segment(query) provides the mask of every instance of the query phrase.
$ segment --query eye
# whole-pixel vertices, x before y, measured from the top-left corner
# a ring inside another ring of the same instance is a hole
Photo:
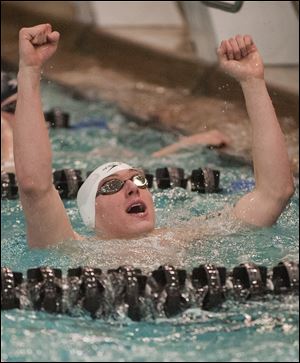
[[[124,184],[123,181],[116,179],[111,179],[103,184],[99,189],[97,193],[97,195],[102,194],[111,194],[115,193],[122,188],[123,184]]]
[[[123,183],[123,181],[117,179],[113,179],[108,181],[100,188],[103,189],[101,188],[110,189],[115,189],[122,185]]]

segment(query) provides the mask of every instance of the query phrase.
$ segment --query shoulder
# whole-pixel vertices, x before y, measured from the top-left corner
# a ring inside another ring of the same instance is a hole
[[[250,227],[236,217],[233,206],[228,205],[221,210],[212,212],[208,214],[192,218],[188,221],[184,222],[173,230],[180,239],[185,243],[190,243],[194,241],[204,241],[212,237],[229,235],[237,233]]]

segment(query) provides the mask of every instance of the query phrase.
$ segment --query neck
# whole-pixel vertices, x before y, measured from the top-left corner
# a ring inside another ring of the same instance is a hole
[[[108,240],[121,239],[128,240],[126,239],[142,238],[151,235],[155,230],[144,232],[139,232],[133,233],[127,232],[126,234],[120,233],[114,233],[105,231],[102,229],[98,227],[96,227],[95,230],[96,236],[101,239]]]

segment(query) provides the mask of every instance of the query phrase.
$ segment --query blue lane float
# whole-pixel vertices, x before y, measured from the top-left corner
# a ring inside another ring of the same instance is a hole
[[[110,130],[109,129],[106,119],[102,117],[87,117],[73,125],[70,124],[70,114],[64,111],[59,107],[54,107],[44,112],[45,120],[49,127],[55,129],[64,129],[75,130],[91,128],[97,128],[106,130]]]
[[[233,181],[228,189],[228,192],[238,192],[242,191],[244,192],[248,192],[254,189],[255,185],[255,180],[253,179],[241,179]]]
[[[96,128],[105,130],[109,130],[109,128],[106,119],[102,118],[103,117],[98,118],[92,117],[88,117],[75,124],[70,127],[71,130],[77,130],[81,129]]]
[[[134,321],[139,321],[151,318],[164,317],[171,318],[190,308],[200,308],[206,310],[219,310],[227,299],[232,299],[242,302],[249,300],[265,299],[267,295],[274,296],[285,294],[299,294],[299,262],[285,261],[277,264],[269,273],[266,267],[250,263],[241,264],[230,271],[223,267],[207,264],[195,268],[189,273],[183,269],[178,269],[170,265],[164,265],[147,274],[143,274],[141,269],[128,266],[122,266],[116,269],[109,269],[105,274],[101,268],[84,267],[70,268],[64,278],[60,269],[43,266],[27,270],[27,278],[23,278],[22,273],[13,271],[6,267],[1,267],[1,310],[17,309],[36,310],[51,313],[67,314],[71,316],[79,316],[85,313],[95,319],[100,318],[116,317],[120,311]]]

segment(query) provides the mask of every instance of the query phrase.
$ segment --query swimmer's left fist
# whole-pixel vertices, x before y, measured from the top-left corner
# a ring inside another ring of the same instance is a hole
[[[238,34],[235,38],[231,38],[227,40],[223,40],[217,50],[217,53],[221,69],[230,75],[238,81],[241,82],[247,81],[253,79],[264,79],[264,71],[263,62],[251,36],[247,35],[242,36]]]

